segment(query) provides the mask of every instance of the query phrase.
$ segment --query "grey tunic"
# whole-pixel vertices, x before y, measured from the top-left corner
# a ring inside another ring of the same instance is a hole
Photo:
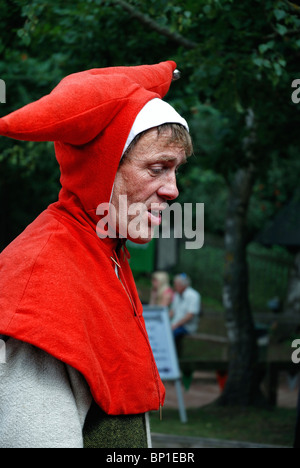
[[[1,340],[0,373],[0,448],[84,448],[83,430],[87,415],[92,405],[93,399],[86,381],[79,372],[34,346],[9,338],[5,345]],[[147,445],[151,449],[151,440],[149,423],[147,414],[145,422]],[[110,421],[103,417],[103,423],[99,427],[99,434],[106,430],[108,420],[110,425],[114,423],[115,418]]]
[[[59,361],[43,351],[28,344],[10,338],[6,344],[6,363],[0,363],[0,448],[83,448],[82,430],[86,416],[92,401],[91,393],[85,380],[79,372]]]

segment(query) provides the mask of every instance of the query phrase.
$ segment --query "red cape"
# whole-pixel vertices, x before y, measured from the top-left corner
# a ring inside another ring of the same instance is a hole
[[[165,62],[158,65],[84,72],[67,78],[48,96],[0,120],[0,134],[20,139],[55,141],[56,155],[60,164],[62,188],[58,202],[50,206],[11,244],[0,254],[0,333],[32,344],[75,368],[83,374],[98,405],[108,414],[135,414],[157,409],[164,403],[165,391],[156,367],[142,316],[142,308],[128,262],[116,239],[98,239],[95,227],[100,218],[96,216],[96,207],[103,202],[109,202],[115,177],[123,149],[136,116],[143,106],[151,99],[164,96],[172,80],[172,73],[176,66],[175,62]],[[120,279],[116,276],[113,258],[120,264]],[[110,95],[115,77],[116,84],[113,103]]]

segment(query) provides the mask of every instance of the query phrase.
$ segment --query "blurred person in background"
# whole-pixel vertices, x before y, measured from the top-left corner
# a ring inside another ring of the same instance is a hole
[[[152,276],[152,286],[150,296],[150,305],[154,305],[168,307],[170,306],[173,300],[174,293],[172,287],[171,289],[169,275],[167,272],[155,272]]]
[[[189,334],[196,333],[198,328],[198,322],[201,311],[201,296],[196,290],[191,287],[191,280],[184,272],[174,278],[174,290],[175,292],[170,311],[171,325],[173,332],[178,355],[181,353],[181,342],[183,337]]]

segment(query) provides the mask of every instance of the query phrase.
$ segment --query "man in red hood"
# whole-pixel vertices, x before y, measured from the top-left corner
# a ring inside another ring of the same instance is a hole
[[[145,413],[162,408],[165,392],[156,367],[142,316],[142,309],[127,258],[126,238],[139,243],[149,242],[153,236],[153,228],[161,223],[161,213],[167,201],[177,198],[176,171],[192,150],[187,124],[174,109],[162,100],[169,88],[177,65],[171,61],[148,66],[96,69],[67,76],[48,96],[0,119],[0,134],[15,139],[34,141],[54,141],[56,155],[61,171],[61,189],[58,202],[51,205],[16,239],[0,254],[0,334],[2,349],[0,368],[0,447],[22,448],[71,447],[151,447]]]

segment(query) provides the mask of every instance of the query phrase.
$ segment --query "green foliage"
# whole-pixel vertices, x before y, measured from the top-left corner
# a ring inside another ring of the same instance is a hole
[[[291,254],[290,256],[281,248],[278,252],[276,248],[271,249],[263,248],[258,244],[252,243],[249,247],[247,253],[249,268],[249,294],[254,313],[263,313],[268,312],[267,302],[274,297],[279,297],[281,301],[285,300],[287,289],[290,268],[292,264]],[[176,269],[176,273],[182,271],[188,272],[192,280],[193,285],[202,295],[206,303],[208,299],[214,299],[213,310],[222,309],[222,290],[224,274],[224,268],[225,250],[220,238],[211,238],[206,232],[204,245],[201,250],[186,250],[182,244],[180,248],[180,259]]]
[[[59,170],[55,159],[53,146],[51,143],[15,142],[15,144],[4,149],[0,155],[0,195],[2,200],[0,213],[1,227],[1,231],[0,248],[3,247],[16,236],[50,203],[56,201],[59,189]]]
[[[277,211],[281,209],[289,200],[299,195],[299,183],[298,183],[300,168],[299,149],[291,144],[287,148],[286,157],[282,157],[279,150],[274,149],[270,156],[266,170],[262,173],[258,181],[256,182],[250,204],[249,215],[249,228],[254,235],[267,224],[269,220],[273,218]]]

